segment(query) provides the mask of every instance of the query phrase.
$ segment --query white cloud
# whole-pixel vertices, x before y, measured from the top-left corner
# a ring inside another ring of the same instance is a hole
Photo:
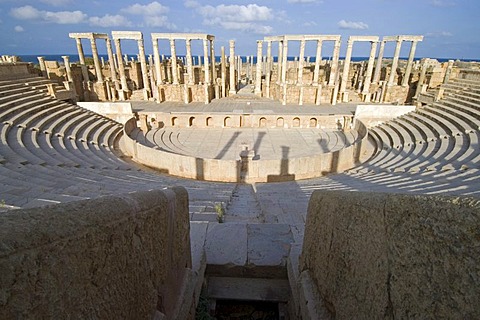
[[[255,4],[243,5],[225,5],[221,4],[221,5],[215,7],[208,5],[200,8],[200,13],[206,18],[223,19],[221,20],[242,22],[253,21],[265,21],[273,19],[273,14],[272,9],[265,6],[259,6]]]
[[[152,27],[162,27],[171,30],[175,30],[177,29],[176,25],[170,22],[167,15],[164,15],[169,12],[169,7],[163,5],[156,1],[154,1],[146,5],[142,5],[137,3],[125,8],[121,9],[122,13],[134,15],[139,15],[143,16],[143,21],[145,25]]]
[[[454,35],[450,32],[446,31],[441,31],[439,32],[430,32],[425,35],[427,37],[437,37],[435,38],[442,37],[451,37]]]
[[[42,11],[42,18],[47,21],[50,22],[60,24],[77,24],[83,22],[87,19],[88,16],[81,11],[62,11],[56,12]]]
[[[175,30],[177,29],[176,25],[168,21],[168,17],[166,16],[147,16],[143,18],[147,26],[154,27],[164,27],[170,30]]]
[[[98,17],[94,16],[89,18],[90,25],[94,26],[107,27],[127,27],[132,26],[132,24],[128,19],[121,15],[110,15],[108,14],[102,17]]]
[[[83,22],[87,19],[87,15],[80,11],[60,11],[56,12],[48,11],[41,11],[31,6],[27,5],[22,7],[14,8],[9,12],[14,18],[22,20],[42,20],[48,22],[60,24],[75,24]]]
[[[169,12],[169,8],[163,5],[156,1],[154,1],[149,4],[145,5],[142,5],[137,3],[121,10],[124,14],[125,13],[136,15],[148,15],[152,16],[165,14],[165,13]]]
[[[259,6],[255,4],[243,5],[226,5],[222,4],[215,7],[209,5],[197,8],[198,12],[203,16],[203,25],[219,26],[225,29],[256,33],[257,34],[270,34],[273,30],[271,26],[258,23],[274,19],[273,10],[265,6]]]
[[[361,30],[368,29],[368,25],[366,23],[362,22],[356,22],[350,21],[342,20],[338,22],[338,26],[342,29],[356,29]]]
[[[456,5],[456,3],[452,1],[438,0],[432,0],[431,3],[433,6],[440,7],[448,7]]]
[[[69,4],[73,2],[72,0],[40,0],[40,2],[53,6],[64,6]]]
[[[184,6],[187,8],[196,8],[200,6],[200,5],[197,1],[193,0],[187,0],[185,1],[184,2]]]
[[[18,25],[14,27],[14,30],[17,32],[23,32],[24,30],[25,29],[21,26]]]
[[[41,12],[33,7],[29,5],[25,6],[16,8],[12,8],[10,13],[14,18],[22,20],[31,20],[39,18],[41,14]]]

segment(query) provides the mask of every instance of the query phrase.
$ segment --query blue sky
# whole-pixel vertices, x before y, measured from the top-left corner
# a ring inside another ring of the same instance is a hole
[[[213,34],[216,38],[215,46],[217,56],[222,45],[228,50],[228,40],[235,39],[237,53],[243,55],[256,55],[256,41],[267,35],[300,34],[338,34],[342,36],[342,57],[344,53],[348,35],[393,35],[404,34],[425,35],[424,41],[418,44],[416,56],[421,57],[480,59],[480,0],[474,0],[322,0],[288,0],[244,1],[216,0],[206,1],[184,0],[131,1],[47,0],[0,0],[0,54],[47,54],[76,53],[75,41],[67,36],[69,32],[92,32],[109,33],[113,30],[129,30],[142,31],[145,38],[146,54],[152,53],[152,46],[149,34],[153,32],[197,32]],[[359,43],[354,46],[353,56],[368,56],[369,44]],[[122,46],[124,53],[137,53],[134,41],[123,41]],[[292,43],[289,47],[289,55],[298,55],[298,44]],[[306,49],[306,55],[314,56],[315,45],[308,43]],[[392,56],[395,44],[389,43],[386,48],[385,56]],[[197,55],[203,53],[199,44],[193,43],[193,53]],[[168,54],[169,44],[160,42],[161,53]],[[408,56],[409,44],[402,45],[401,57]],[[323,51],[324,56],[331,55],[332,45],[326,44]],[[106,53],[105,45],[98,40],[99,53]],[[178,54],[184,54],[185,46],[178,44]],[[84,47],[86,53],[91,51],[86,41]]]

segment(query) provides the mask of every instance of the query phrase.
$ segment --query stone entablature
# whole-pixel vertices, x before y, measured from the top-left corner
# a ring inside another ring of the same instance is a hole
[[[257,41],[257,61],[254,65],[254,56],[247,56],[246,63],[239,57],[235,55],[235,41],[229,41],[229,58],[227,59],[224,46],[221,50],[221,64],[215,63],[214,36],[204,33],[152,33],[153,58],[150,54],[147,65],[142,33],[138,31],[112,31],[116,52],[116,60],[113,56],[110,40],[107,34],[97,33],[71,33],[70,37],[76,39],[80,58],[80,65],[84,65],[84,57],[80,39],[89,39],[92,47],[97,82],[104,85],[87,85],[101,91],[97,95],[100,100],[130,99],[132,89],[143,89],[143,100],[153,99],[158,102],[169,101],[181,101],[187,103],[200,100],[188,97],[199,89],[192,86],[203,86],[202,100],[207,104],[213,99],[225,97],[236,93],[240,81],[245,81],[247,85],[252,84],[252,91],[258,96],[279,100],[285,105],[292,101],[300,105],[307,103],[319,104],[324,103],[335,104],[339,102],[404,102],[407,98],[408,89],[417,77],[418,64],[413,63],[417,43],[423,40],[423,36],[411,35],[385,36],[381,39],[377,36],[350,36],[347,42],[346,57],[342,64],[339,60],[341,41],[341,35],[291,35],[269,36]],[[119,40],[137,40],[139,67],[123,59]],[[368,61],[351,65],[354,42],[365,41],[372,43]],[[109,58],[110,77],[105,80],[96,47],[96,39],[106,39]],[[387,42],[396,42],[395,52],[390,66],[383,67],[383,54]],[[198,66],[194,65],[191,40],[203,41],[203,61],[198,55]],[[406,66],[399,61],[400,47],[405,40],[412,43]],[[334,41],[332,59],[328,61],[322,61],[322,47],[324,41]],[[300,42],[300,51],[294,62],[288,61],[288,42]],[[305,57],[305,48],[308,41],[316,43],[315,63],[310,63],[310,57]],[[159,40],[168,40],[170,45],[170,59],[165,59],[164,55],[160,55]],[[176,53],[178,41],[184,41],[186,48],[186,58],[179,58]],[[278,43],[278,62],[274,63],[272,53],[272,44]],[[88,71],[84,68],[85,88],[88,83]],[[129,78],[137,84],[133,87],[128,84]],[[400,85],[407,89],[393,88]],[[380,47],[377,58],[377,47],[379,42]],[[413,67],[416,73],[411,77]],[[263,52],[266,45],[266,57]]]

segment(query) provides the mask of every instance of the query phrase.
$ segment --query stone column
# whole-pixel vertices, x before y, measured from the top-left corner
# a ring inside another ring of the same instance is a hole
[[[221,48],[221,91],[221,97],[226,97],[226,65],[225,48],[223,45]]]
[[[386,43],[385,41],[381,41],[381,43],[378,56],[376,65],[375,70],[374,77],[372,83],[378,83],[380,80],[381,73],[382,67],[382,63],[384,52],[385,45]]]
[[[420,94],[423,84],[425,80],[427,70],[429,66],[427,62],[427,60],[426,59],[421,68],[421,71],[417,85],[417,86],[414,98],[417,99],[419,94]]]
[[[47,77],[47,72],[45,64],[45,61],[44,57],[37,57],[37,58],[39,62],[39,66],[41,71],[42,71],[42,75],[45,77]]]
[[[91,38],[90,40],[91,44],[92,52],[95,68],[97,79],[98,82],[103,82],[103,79],[102,70],[98,56],[98,53],[96,44],[96,40],[95,38]]]
[[[298,72],[297,81],[299,85],[302,85],[303,83],[303,67],[304,63],[305,45],[305,40],[301,40],[300,47],[300,54],[298,62]]]
[[[203,40],[204,54],[204,66],[205,82],[206,84],[210,84],[211,83],[210,76],[209,57],[208,42],[208,41],[209,40],[205,39]]]
[[[282,64],[281,83],[285,85],[286,85],[287,80],[286,75],[287,77],[287,66],[288,60],[287,62],[288,52],[288,41],[286,40],[283,41],[282,60]]]
[[[209,55],[208,44],[208,40],[204,38],[203,42],[204,56],[204,67],[205,81],[204,86],[205,104],[208,104],[210,101],[210,88],[209,88],[211,83],[210,76],[210,71],[208,55]]]
[[[332,60],[331,65],[329,80],[328,84],[331,86],[335,85],[336,76],[338,67],[339,56],[340,52],[340,40],[336,40],[335,42]]]
[[[229,43],[229,55],[230,53],[229,62],[229,84],[230,82],[229,94],[236,94],[236,90],[235,71],[235,53],[234,55],[235,44],[234,40],[230,40]]]
[[[215,56],[214,43],[214,39],[210,40],[210,53],[211,71],[211,80],[214,85],[216,82],[217,75],[216,72]]]
[[[373,69],[373,68],[377,46],[377,42],[373,41],[371,43],[371,49],[367,67],[366,74],[364,80],[364,84],[362,93],[364,97],[364,102],[370,102],[370,97],[369,90]]]
[[[143,37],[137,41],[139,53],[139,58],[141,66],[142,76],[144,91],[144,96],[145,100],[149,100],[147,99],[151,97],[151,92],[149,84],[148,71],[146,62],[144,46]]]
[[[111,40],[112,39],[108,38],[106,40],[106,44],[108,57],[110,70],[111,76],[112,81],[117,82],[117,77],[116,73],[115,60],[112,49]]]
[[[85,65],[85,58],[82,43],[80,38],[75,38],[77,47],[78,54],[79,56],[79,60],[80,64]]]
[[[194,77],[193,64],[191,50],[191,39],[186,39],[186,52],[187,58],[186,56],[187,67],[188,79],[188,83],[189,85],[193,85],[194,83]]]
[[[347,43],[347,49],[345,58],[344,63],[342,76],[340,89],[340,93],[343,102],[348,102],[348,95],[346,91],[347,85],[348,80],[349,82],[349,69],[351,57],[352,56],[353,46],[354,41],[350,39],[349,39]]]
[[[157,86],[161,84],[162,84],[161,65],[160,57],[159,52],[158,43],[158,39],[152,39],[153,46],[154,60],[155,68],[156,80],[156,84]]]
[[[129,91],[128,87],[125,71],[124,63],[122,54],[121,47],[120,39],[114,39],[114,42],[117,56],[117,60],[119,68],[119,70],[121,85],[123,91]]]
[[[269,41],[267,43],[267,50],[266,69],[266,82],[265,80],[266,86],[266,97],[269,98],[270,98],[270,82],[271,78],[272,62],[272,43],[273,42]]]
[[[389,86],[393,86],[394,84],[395,76],[398,63],[399,57],[402,41],[402,39],[398,39],[397,42],[396,46],[392,63],[391,71],[389,77],[387,85]]]
[[[313,85],[318,85],[319,75],[319,70],[320,64],[322,57],[322,47],[323,41],[321,40],[317,40],[317,45],[315,63],[313,81]]]
[[[255,95],[260,96],[261,98],[262,94],[261,86],[262,74],[262,66],[263,46],[263,41],[259,40],[258,42],[257,40],[257,61],[256,66],[255,85],[255,89],[254,91]]]
[[[443,82],[443,84],[449,83],[448,82],[450,78],[451,72],[453,68],[454,60],[449,60],[448,63],[446,71]]]
[[[177,60],[175,44],[175,39],[170,39],[171,58],[172,78],[174,86],[179,84],[178,77],[177,64]]]
[[[282,67],[283,59],[283,41],[279,41],[278,44],[278,48],[277,67],[277,83],[278,85],[281,84]]]
[[[70,65],[69,56],[62,56],[62,57],[64,61],[65,69],[66,69],[67,81],[73,82],[73,77]]]
[[[406,69],[402,82],[402,86],[408,86],[408,84],[412,68],[413,62],[417,44],[417,41],[412,41],[411,47],[407,64]]]

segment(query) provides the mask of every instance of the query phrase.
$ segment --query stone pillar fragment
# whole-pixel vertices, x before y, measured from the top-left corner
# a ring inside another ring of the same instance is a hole
[[[366,73],[364,80],[364,84],[362,94],[363,94],[364,102],[370,102],[370,96],[369,92],[371,79],[373,70],[373,68],[377,46],[377,42],[372,41],[371,44],[370,56],[369,57]]]
[[[235,43],[234,40],[230,40],[229,43],[229,55],[230,53],[229,62],[229,82],[230,86],[229,90],[229,94],[236,94],[236,90],[235,69],[235,55],[234,51],[235,47]]]
[[[82,43],[80,38],[75,38],[76,42],[77,49],[79,57],[79,60],[80,64],[85,65],[85,58]]]
[[[216,71],[215,55],[214,44],[214,40],[210,40],[210,53],[211,71],[211,79],[213,84],[215,84],[217,76]]]
[[[378,56],[376,65],[375,70],[374,77],[372,83],[378,83],[380,80],[381,73],[382,67],[382,63],[384,52],[385,44],[386,42],[385,41],[381,41],[381,43]]]
[[[66,69],[67,81],[72,82],[73,82],[73,77],[70,65],[69,56],[62,56],[62,57],[64,61],[65,69]]]
[[[260,96],[262,95],[261,87],[262,73],[262,65],[263,45],[263,41],[259,40],[258,42],[257,40],[257,61],[256,66],[255,85],[255,89],[254,91],[255,95]]]
[[[37,57],[37,58],[39,62],[39,66],[43,76],[46,77],[48,76],[44,57]]]
[[[328,84],[331,86],[334,86],[336,82],[337,77],[336,77],[338,69],[339,56],[340,52],[340,40],[336,40],[335,42],[332,60],[331,63],[330,73],[329,80]]]
[[[225,48],[223,45],[221,48],[221,91],[221,97],[226,97],[226,65]]]
[[[203,42],[204,56],[204,68],[205,82],[204,86],[205,104],[208,104],[210,101],[210,88],[209,88],[211,83],[210,76],[210,72],[208,54],[209,56],[208,44],[208,40],[204,38]]]
[[[403,40],[399,39],[397,41],[393,59],[392,64],[391,70],[388,81],[387,85],[389,86],[393,86],[394,84],[395,76],[399,58],[402,41]]]
[[[147,100],[152,96],[150,88],[149,83],[148,71],[146,62],[144,46],[143,37],[142,38],[142,39],[137,40],[137,42],[139,53],[139,58],[141,67],[142,77],[144,92],[144,96],[145,100]]]
[[[106,44],[108,57],[110,70],[111,76],[112,81],[117,82],[116,67],[115,59],[113,54],[111,42],[110,38],[107,38],[106,40]]]
[[[284,85],[286,85],[287,81],[286,74],[287,76],[287,68],[288,60],[287,62],[288,52],[288,41],[286,40],[283,41],[282,58],[282,64],[281,83]]]
[[[91,38],[90,40],[91,44],[92,53],[97,79],[98,82],[103,82],[103,78],[101,65],[99,60],[97,48],[96,44],[96,40],[95,38]]]
[[[121,47],[120,39],[114,39],[114,41],[117,57],[117,61],[119,66],[119,70],[121,84],[122,90],[126,92],[129,90],[125,73],[125,70]]]
[[[453,68],[454,60],[449,60],[448,63],[446,71],[444,78],[443,83],[444,84],[448,83]]]
[[[171,58],[172,78],[174,86],[179,84],[178,78],[177,61],[175,41],[174,39],[170,39]]]
[[[417,43],[417,41],[412,41],[411,48],[410,47],[409,57],[407,63],[406,69],[402,82],[402,86],[408,86],[410,76],[413,64],[414,57],[416,49]]]
[[[281,84],[282,67],[283,61],[283,41],[279,41],[278,44],[278,48],[277,67],[277,84]]]
[[[322,57],[322,47],[323,41],[321,40],[317,40],[317,45],[315,61],[314,73],[313,80],[313,84],[316,85],[318,84],[319,76],[319,70],[320,64]]]
[[[266,97],[269,98],[270,98],[270,82],[271,78],[272,62],[272,43],[273,42],[269,41],[267,43],[267,50],[266,69],[266,82],[265,80],[266,86]]]
[[[349,70],[352,53],[353,49],[353,45],[354,41],[350,39],[349,39],[347,43],[347,49],[344,64],[341,82],[340,90],[340,94],[343,102],[348,102],[348,94],[346,93],[347,83],[349,80]]]
[[[162,79],[161,64],[160,58],[158,44],[158,39],[152,39],[153,49],[154,59],[156,78],[156,84],[157,86],[163,83]]]
[[[193,85],[194,83],[194,76],[193,65],[191,49],[191,39],[187,39],[186,42],[186,59],[188,78],[188,83],[189,85]]]
[[[298,62],[298,70],[297,83],[300,85],[304,84],[303,83],[303,68],[304,64],[305,46],[305,40],[302,40],[300,44],[300,54]]]

